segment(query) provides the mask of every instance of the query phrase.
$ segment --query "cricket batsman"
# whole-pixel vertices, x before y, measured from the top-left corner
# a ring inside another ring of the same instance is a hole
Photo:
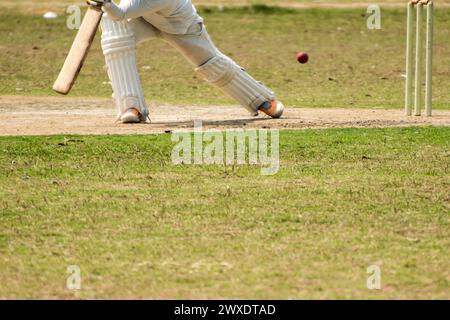
[[[134,123],[145,122],[149,117],[149,111],[145,101],[136,61],[136,45],[148,39],[161,38],[177,49],[194,67],[197,74],[204,79],[219,88],[247,109],[253,115],[258,115],[258,110],[274,118],[280,118],[284,109],[283,104],[277,100],[274,93],[252,77],[241,67],[215,47],[207,32],[202,19],[198,14],[191,0],[121,0],[119,6],[110,0],[88,0],[88,5],[99,8],[105,13],[101,22],[102,34],[102,49],[105,57],[107,72],[113,88],[113,94],[118,114],[118,120],[124,123]]]

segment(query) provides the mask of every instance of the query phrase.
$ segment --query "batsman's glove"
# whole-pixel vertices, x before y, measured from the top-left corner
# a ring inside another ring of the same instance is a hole
[[[96,9],[100,9],[106,4],[111,2],[111,0],[88,0],[87,3],[90,7],[92,7]]]

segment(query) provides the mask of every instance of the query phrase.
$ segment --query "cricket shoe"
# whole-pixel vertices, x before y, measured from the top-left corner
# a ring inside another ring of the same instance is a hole
[[[260,106],[258,110],[273,118],[280,118],[282,115],[284,110],[284,106],[281,102],[274,100],[270,101],[268,101],[264,103]]]
[[[120,116],[119,121],[120,121],[125,124],[138,123],[146,122],[147,119],[136,109],[135,108],[131,108],[127,110]]]

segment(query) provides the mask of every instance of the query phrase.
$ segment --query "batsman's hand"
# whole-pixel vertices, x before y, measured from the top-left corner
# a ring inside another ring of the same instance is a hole
[[[110,3],[112,1],[110,0],[88,0],[87,3],[90,7],[92,7],[96,9],[101,9],[106,3]]]

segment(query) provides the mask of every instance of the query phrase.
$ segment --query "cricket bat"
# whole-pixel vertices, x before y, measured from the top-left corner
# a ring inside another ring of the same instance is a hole
[[[102,17],[103,12],[99,9],[96,9],[89,7],[75,38],[71,48],[57,79],[53,86],[53,90],[61,94],[66,95],[69,93],[73,86],[88,54],[89,50],[94,39]]]

